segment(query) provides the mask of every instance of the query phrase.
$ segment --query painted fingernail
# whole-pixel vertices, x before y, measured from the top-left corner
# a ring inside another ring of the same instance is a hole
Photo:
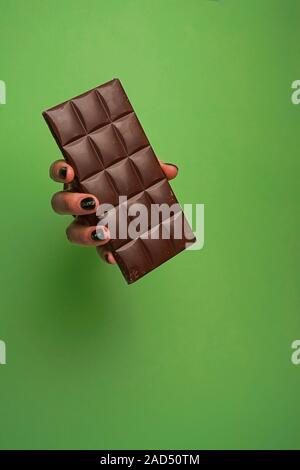
[[[168,163],[166,162],[165,164],[176,168],[177,171],[179,171],[179,168],[177,167],[178,166],[172,163]]]
[[[87,210],[91,210],[95,208],[96,207],[96,203],[95,199],[91,197],[87,197],[82,200],[80,204],[82,209]]]
[[[67,175],[67,168],[65,167],[61,167],[59,171],[59,176],[61,179],[65,179]]]
[[[105,232],[102,228],[98,228],[98,229],[92,232],[91,236],[92,240],[97,241],[101,241],[105,240],[106,236]]]

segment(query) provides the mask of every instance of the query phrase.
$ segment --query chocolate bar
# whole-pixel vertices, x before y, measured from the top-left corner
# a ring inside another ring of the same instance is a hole
[[[111,204],[117,220],[126,221],[126,228],[134,219],[129,209],[137,207],[136,204],[142,204],[150,214],[154,214],[156,223],[150,215],[138,236],[130,237],[127,228],[125,235],[121,237],[119,229],[108,244],[127,282],[132,283],[151,271],[183,250],[188,245],[195,241],[194,235],[184,215],[137,117],[119,80],[115,79],[43,112],[44,117],[65,159],[75,170],[74,190],[95,195],[101,204]],[[96,225],[102,219],[108,224],[111,209],[102,214],[87,217],[91,225]],[[159,209],[161,204],[173,209],[168,214]],[[126,196],[126,203],[119,199]],[[178,229],[175,237],[176,227],[180,227],[178,236]]]

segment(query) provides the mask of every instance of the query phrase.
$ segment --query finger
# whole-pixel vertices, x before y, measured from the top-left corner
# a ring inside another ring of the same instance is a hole
[[[73,180],[75,176],[73,168],[69,165],[63,160],[56,160],[50,167],[50,171],[49,169],[50,176],[54,181],[58,182],[69,183]]]
[[[110,251],[104,246],[97,246],[97,248],[96,249],[101,259],[105,261],[106,263],[111,264],[116,264],[116,261],[111,251]]]
[[[67,237],[70,242],[81,245],[88,246],[100,246],[108,243],[110,238],[109,229],[104,226],[90,226],[88,227],[82,224],[77,220],[76,220],[67,227],[66,232]]]
[[[168,180],[174,179],[177,175],[179,170],[178,171],[178,167],[174,164],[170,163],[165,163],[160,160],[159,161],[160,165],[166,176]]]
[[[99,202],[96,197],[90,194],[80,193],[75,193],[67,191],[61,191],[54,194],[51,201],[52,206],[53,210],[59,214],[82,215],[90,214],[96,212],[99,205]]]

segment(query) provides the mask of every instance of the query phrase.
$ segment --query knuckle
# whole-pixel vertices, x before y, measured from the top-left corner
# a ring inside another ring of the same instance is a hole
[[[51,202],[51,206],[54,211],[56,210],[56,205],[57,193],[56,193],[52,195]]]
[[[54,179],[54,172],[55,174],[54,169],[54,165],[53,162],[49,169],[49,175],[51,179]]]
[[[72,225],[69,225],[66,229],[65,231],[67,239],[68,239],[68,241],[72,243],[72,239],[71,235],[72,229]]]
[[[58,162],[60,161],[57,160],[53,162],[52,161],[52,165],[51,163],[49,170],[50,172],[50,176],[51,174],[53,175],[56,171]]]

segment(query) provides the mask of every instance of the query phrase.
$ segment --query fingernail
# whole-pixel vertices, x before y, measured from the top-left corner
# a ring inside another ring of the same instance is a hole
[[[65,167],[61,167],[59,171],[59,174],[60,178],[65,179],[67,174],[67,168]]]
[[[102,228],[98,228],[98,229],[92,232],[91,237],[94,241],[101,241],[105,240],[106,236],[105,232]]]
[[[95,208],[96,204],[95,199],[91,197],[87,197],[87,198],[82,199],[80,204],[82,209],[87,210],[91,210]]]
[[[169,163],[165,162],[165,164],[176,168],[177,171],[179,171],[179,168],[177,167],[178,166],[172,163]]]

